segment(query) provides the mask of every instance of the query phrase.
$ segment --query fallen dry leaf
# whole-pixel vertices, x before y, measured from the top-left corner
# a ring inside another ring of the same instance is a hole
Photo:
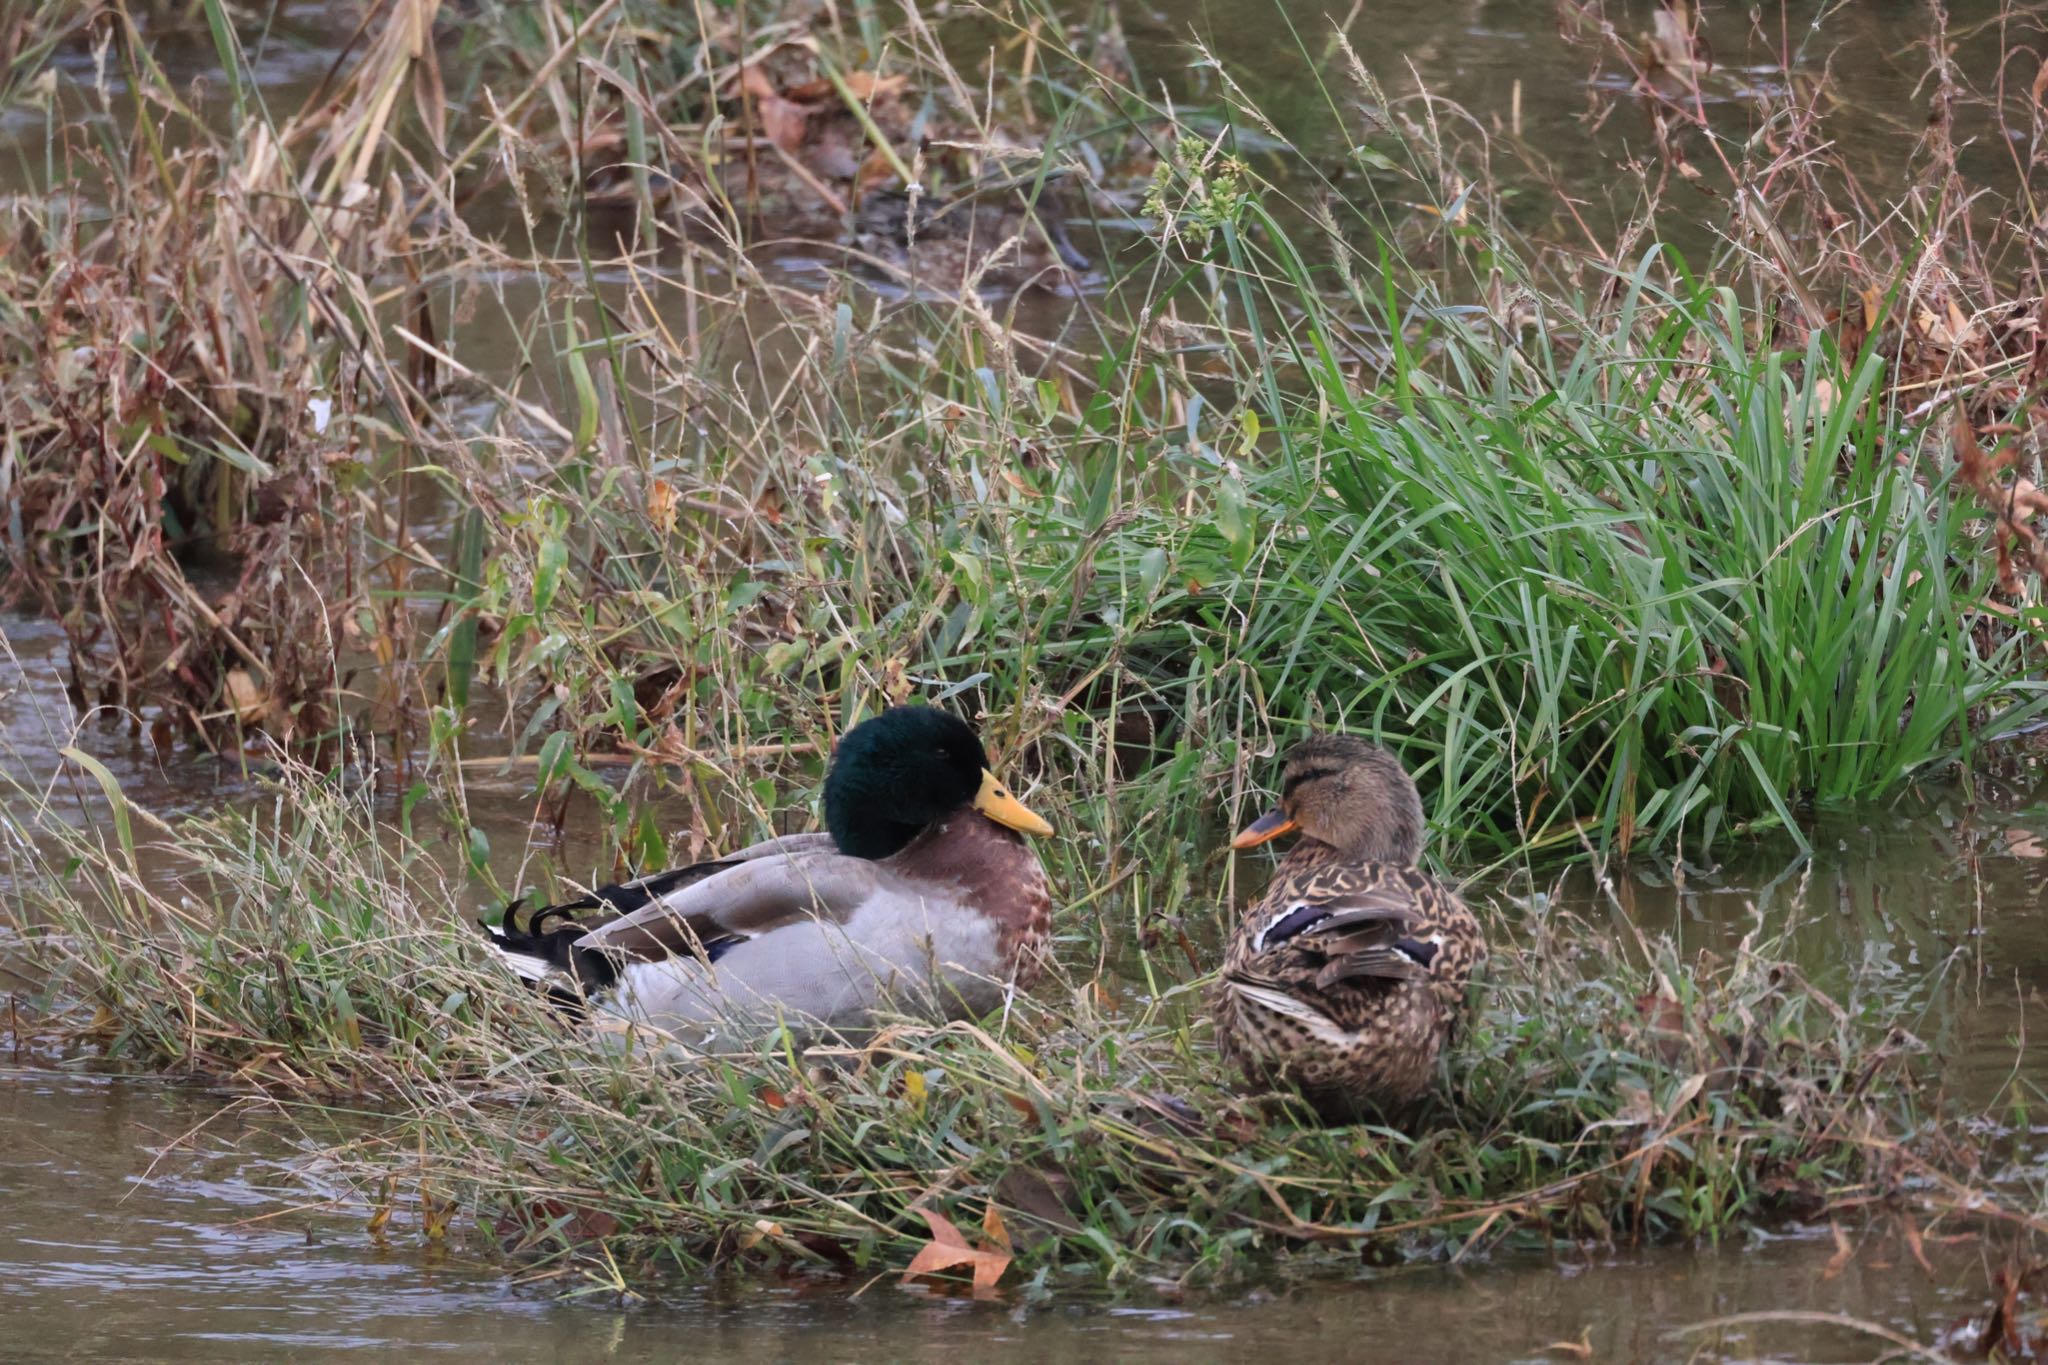
[[[1543,1348],[1546,1353],[1561,1355],[1577,1359],[1591,1359],[1594,1353],[1590,1343],[1590,1326],[1582,1330],[1581,1338],[1575,1341],[1558,1340],[1550,1343]]]
[[[246,669],[234,668],[227,673],[225,680],[227,699],[238,720],[245,725],[257,725],[264,719],[269,709],[269,700],[265,692]]]
[[[657,477],[648,486],[646,497],[646,509],[651,523],[661,532],[672,532],[676,527],[679,496],[675,486]]]
[[[918,1209],[932,1231],[931,1241],[919,1251],[903,1274],[905,1280],[963,1266],[970,1267],[976,1297],[990,1295],[1014,1258],[1008,1249],[977,1248],[970,1245],[958,1228],[941,1215],[927,1209]],[[1003,1227],[1000,1218],[991,1205],[985,1227],[991,1218],[996,1229]]]
[[[996,1204],[991,1202],[986,1206],[983,1222],[983,1228],[986,1238],[1005,1254],[1013,1253],[1013,1245],[1005,1223]]]
[[[899,74],[883,78],[865,70],[847,73],[843,78],[846,89],[853,99],[864,104],[900,93],[908,85],[908,76]],[[831,81],[819,78],[792,87],[785,92],[788,98],[807,102],[827,99],[836,93]]]
[[[2007,834],[2007,851],[2015,857],[2037,859],[2048,856],[2048,847],[2044,847],[2040,837],[2028,831],[2020,829],[2008,829]]]
[[[1835,1251],[1823,1270],[1822,1279],[1828,1281],[1835,1279],[1854,1258],[1855,1248],[1844,1229],[1839,1222],[1830,1222]]]
[[[759,66],[747,66],[741,73],[740,90],[758,120],[760,132],[785,151],[795,151],[803,145],[807,132],[810,111],[777,90]]]

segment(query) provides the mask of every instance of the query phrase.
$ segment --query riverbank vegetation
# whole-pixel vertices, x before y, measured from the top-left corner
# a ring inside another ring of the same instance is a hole
[[[1623,220],[1596,228],[1568,194],[1533,208],[1511,138],[1367,67],[1341,28],[1301,34],[1320,134],[1280,129],[1206,51],[1192,98],[1161,100],[1108,23],[996,8],[929,23],[864,7],[817,16],[632,4],[371,4],[346,58],[291,110],[268,106],[238,14],[203,0],[217,89],[182,87],[151,56],[162,16],[96,5],[15,35],[12,98],[46,109],[46,189],[11,197],[0,220],[0,493],[9,593],[64,622],[75,702],[121,708],[153,742],[252,757],[270,774],[251,811],[162,825],[80,756],[68,780],[111,815],[80,835],[35,777],[9,800],[11,919],[42,998],[90,1002],[92,1035],[119,1057],[306,1096],[368,1096],[398,1114],[396,1134],[332,1156],[368,1191],[459,1192],[506,1240],[615,1270],[738,1260],[897,1270],[947,1225],[1048,1289],[1071,1273],[1228,1279],[1280,1258],[1466,1254],[1505,1240],[1715,1235],[1752,1218],[1877,1201],[1949,1217],[1988,1197],[1889,994],[1818,989],[1774,956],[1767,925],[1730,961],[1501,897],[1488,912],[1501,953],[1439,1122],[1416,1134],[1309,1131],[1222,1091],[1196,1002],[1234,883],[1219,832],[1258,801],[1276,746],[1311,723],[1381,734],[1419,777],[1442,866],[1540,876],[1567,858],[1699,857],[1763,827],[1801,837],[1811,807],[1878,800],[2028,740],[2045,709],[2038,398],[2048,373],[2038,234],[2006,229],[1959,143],[1977,123],[2003,129],[2025,185],[2045,146],[2033,87],[1976,94],[1930,36],[1932,122],[1881,193],[1833,149],[1825,79],[1745,95],[1747,132],[1718,113],[1717,73],[1670,10],[1640,43],[1581,7],[1589,53],[1625,68],[1659,171]],[[463,911],[515,893],[468,796],[486,770],[530,779],[542,824],[594,805],[606,838],[580,880],[676,863],[780,827],[846,723],[912,696],[966,710],[1060,829],[1046,856],[1066,903],[1058,973],[995,1020],[902,1028],[836,1058],[770,1052],[703,1069],[600,1053],[485,970]],[[38,86],[39,54],[61,49],[102,77]],[[1688,260],[1663,235],[1688,216],[1720,234]]]
[[[503,1246],[546,1254],[567,1285],[624,1287],[677,1268],[735,1265],[866,1275],[906,1269],[943,1226],[1036,1293],[1083,1282],[1223,1284],[1272,1269],[1483,1253],[1501,1247],[1719,1237],[1746,1223],[1872,1206],[1968,1224],[1990,1181],[1985,1149],[1951,1126],[1942,1094],[1923,1072],[1928,1046],[1894,1021],[1916,1006],[1887,983],[1858,983],[1840,1000],[1810,983],[1758,924],[1731,957],[1683,950],[1612,913],[1574,914],[1542,895],[1486,905],[1497,958],[1441,1099],[1412,1134],[1377,1128],[1316,1129],[1280,1101],[1240,1097],[1225,1088],[1198,1004],[1218,917],[1208,905],[1153,919],[1142,876],[1066,913],[1050,978],[988,1020],[939,1026],[905,1019],[852,1046],[797,1049],[786,1038],[706,1061],[606,1049],[479,959],[475,930],[449,908],[465,896],[445,861],[392,832],[373,792],[294,768],[252,812],[164,827],[117,802],[112,844],[80,832],[62,841],[72,875],[41,867],[24,902],[36,961],[90,1010],[39,1027],[175,1073],[264,1089],[296,1108],[373,1108],[382,1118],[368,1137],[321,1153],[320,1178],[351,1182],[387,1226],[439,1237],[456,1194]],[[1089,850],[1068,838],[1049,855],[1061,885],[1081,885]]]

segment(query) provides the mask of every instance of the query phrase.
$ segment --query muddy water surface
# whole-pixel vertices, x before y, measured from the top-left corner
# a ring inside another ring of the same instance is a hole
[[[66,1061],[29,1028],[14,1050],[0,1025],[0,1360],[442,1358],[454,1360],[671,1359],[685,1342],[693,1359],[932,1359],[1000,1349],[1016,1359],[1243,1360],[1248,1352],[1415,1363],[1579,1359],[1555,1345],[1584,1343],[1599,1361],[1861,1361],[1879,1352],[1859,1331],[1809,1322],[1711,1326],[1739,1314],[1827,1311],[1931,1343],[1983,1312],[2002,1246],[1927,1241],[1921,1265],[1895,1225],[1852,1226],[1849,1256],[1827,1226],[1792,1225],[1715,1246],[1492,1254],[1464,1265],[1361,1269],[1354,1281],[1181,1299],[1147,1286],[1116,1302],[1068,1292],[1055,1305],[963,1303],[903,1289],[887,1276],[855,1294],[845,1282],[679,1284],[642,1302],[522,1287],[472,1245],[431,1243],[403,1224],[373,1237],[359,1208],[329,1203],[316,1153],[347,1133],[310,1134],[248,1098],[97,1072],[89,1061]],[[1729,952],[1756,923],[1795,924],[1794,957],[1825,989],[1892,996],[1912,1028],[1945,1058],[1947,1083],[1974,1108],[2036,1100],[2043,1069],[2021,1041],[2048,971],[2048,807],[2039,780],[2022,767],[1995,814],[1955,796],[1918,799],[1905,809],[1823,819],[1810,861],[1785,844],[1753,847],[1711,869],[1639,870],[1602,898],[1583,876],[1530,898],[1504,886],[1497,900],[1511,914],[1627,915],[1696,949]],[[13,615],[1,619],[13,657],[0,664],[0,733],[15,771],[49,774],[61,744],[80,743],[114,770],[132,799],[164,813],[199,810],[252,792],[248,778],[213,758],[162,756],[118,721],[89,718],[75,727],[61,689],[61,636],[52,626]],[[479,809],[501,858],[546,840],[510,792]]]
[[[642,1303],[528,1291],[464,1249],[431,1246],[402,1226],[375,1240],[358,1215],[326,1207],[306,1163],[318,1140],[231,1096],[99,1074],[30,1041],[14,1053],[0,1045],[0,1360],[439,1358],[448,1360],[978,1358],[997,1350],[1014,1359],[1242,1360],[1251,1357],[1448,1362],[1585,1358],[1607,1361],[1868,1361],[1884,1349],[1868,1335],[1807,1322],[1686,1329],[1736,1315],[1811,1310],[1862,1320],[1930,1344],[1986,1305],[1987,1274],[2004,1252],[1975,1242],[1926,1244],[1926,1266],[1885,1223],[1855,1230],[1846,1256],[1827,1227],[1794,1226],[1720,1246],[1486,1258],[1468,1265],[1361,1270],[1353,1283],[1180,1301],[1148,1289],[1115,1304],[1063,1296],[1057,1306],[961,1303],[903,1290],[887,1278],[854,1295],[842,1283],[681,1285]],[[1712,869],[1640,870],[1615,887],[1625,912],[1696,947],[1729,950],[1758,921],[1798,924],[1794,952],[1817,982],[1894,994],[1969,1104],[2026,1101],[2013,1120],[2038,1109],[2043,1068],[2025,1042],[2048,972],[2048,805],[2038,775],[2022,771],[1974,807],[1958,794],[1823,822],[1810,862],[1783,844],[1748,849]],[[1623,116],[1597,128],[1587,116],[1602,74],[1560,39],[1548,0],[1467,0],[1462,4],[1361,6],[1349,31],[1392,87],[1410,62],[1428,83],[1475,108],[1490,135],[1522,136],[1572,184],[1601,186],[1625,213],[1630,181],[1613,170],[1641,129]],[[1757,32],[1737,5],[1709,8],[1718,66],[1708,96],[1738,111],[1747,90],[1785,79],[1778,53],[1806,72],[1830,60],[1871,116],[1840,131],[1858,163],[1881,173],[1914,127],[1922,6],[1884,0],[1833,9],[1825,44],[1809,32],[1818,4],[1792,3]],[[0,616],[0,765],[30,790],[50,784],[61,746],[78,742],[112,768],[131,800],[169,816],[247,797],[247,775],[208,756],[160,752],[116,717],[75,717],[62,692],[61,633],[46,621]],[[1303,78],[1302,45],[1319,54],[1328,28],[1314,6],[1288,5],[1293,33],[1265,0],[1129,7],[1123,22],[1139,60],[1186,90],[1189,35],[1210,34],[1273,105],[1284,131],[1311,143],[1328,120],[1324,92]],[[326,5],[285,4],[251,52],[267,97],[286,108],[326,70],[340,36]],[[502,377],[521,364],[507,324],[543,286],[518,277],[456,334],[464,359]],[[46,126],[17,109],[0,121],[8,175],[40,179]],[[537,839],[519,792],[489,795],[479,817],[504,857]],[[185,80],[210,77],[213,51],[198,26],[186,41],[168,37],[158,56]],[[1585,883],[1566,883],[1562,901],[1585,914],[1617,913]],[[91,62],[74,54],[61,67],[77,93],[95,78]],[[817,260],[795,253],[780,264],[794,281],[823,275]],[[1962,29],[1992,6],[1952,5]],[[207,81],[207,107],[226,109],[224,86]]]
[[[1676,1248],[1377,1272],[1353,1282],[1186,1302],[1061,1302],[1048,1307],[949,1300],[898,1288],[888,1278],[853,1296],[843,1284],[679,1286],[655,1302],[565,1301],[516,1289],[499,1270],[454,1252],[424,1251],[400,1228],[381,1246],[353,1219],[279,1211],[305,1198],[281,1160],[291,1154],[263,1124],[220,1112],[228,1101],[157,1084],[0,1069],[0,1360],[438,1359],[452,1361],[863,1360],[1025,1360],[1242,1361],[1253,1358],[1461,1363],[1573,1359],[1547,1346],[1584,1340],[1599,1361],[1866,1361],[1876,1347],[1853,1331],[1809,1326],[1736,1327],[1675,1336],[1681,1327],[1745,1312],[1801,1307],[1850,1314],[1930,1342],[1983,1304],[1983,1272],[1971,1248],[1931,1247],[1932,1273],[1917,1266],[1900,1240],[1877,1230],[1839,1267],[1834,1243],[1815,1231],[1700,1250]]]

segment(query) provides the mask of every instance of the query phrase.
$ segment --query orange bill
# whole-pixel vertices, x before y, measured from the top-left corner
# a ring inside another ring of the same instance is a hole
[[[1251,848],[1294,831],[1298,828],[1298,824],[1278,808],[1264,814],[1237,834],[1231,844],[1232,848],[1241,850]]]
[[[1053,829],[1047,822],[1023,806],[991,771],[984,769],[980,789],[972,803],[974,808],[994,821],[1025,834],[1043,836],[1053,834]]]

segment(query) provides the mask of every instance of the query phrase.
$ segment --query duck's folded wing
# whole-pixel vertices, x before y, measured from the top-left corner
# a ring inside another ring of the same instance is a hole
[[[713,877],[742,863],[769,857],[837,851],[829,833],[819,832],[776,837],[747,846],[723,857],[596,888],[584,896],[534,911],[525,923],[528,933],[548,932],[545,921],[559,919],[568,927],[591,930],[671,896],[685,886]]]
[[[1369,979],[1407,981],[1421,981],[1430,979],[1429,965],[1415,954],[1411,941],[1402,940],[1391,944],[1366,946],[1330,957],[1318,971],[1315,980],[1318,988],[1326,991],[1342,983]]]
[[[1355,940],[1358,945],[1391,941],[1415,921],[1413,900],[1398,887],[1359,883],[1347,880],[1324,884],[1304,884],[1278,900],[1257,935],[1255,949],[1263,953],[1298,940],[1313,942],[1321,952],[1345,951],[1347,943]]]
[[[726,863],[757,860],[763,857],[796,854],[836,853],[837,847],[831,834],[826,830],[773,837],[742,848],[723,857],[720,861]]]
[[[678,881],[633,910],[584,934],[576,943],[578,949],[597,949],[639,959],[680,954],[715,958],[732,945],[807,917],[843,921],[874,894],[881,877],[875,863],[834,852],[784,852],[720,862],[708,874]]]

